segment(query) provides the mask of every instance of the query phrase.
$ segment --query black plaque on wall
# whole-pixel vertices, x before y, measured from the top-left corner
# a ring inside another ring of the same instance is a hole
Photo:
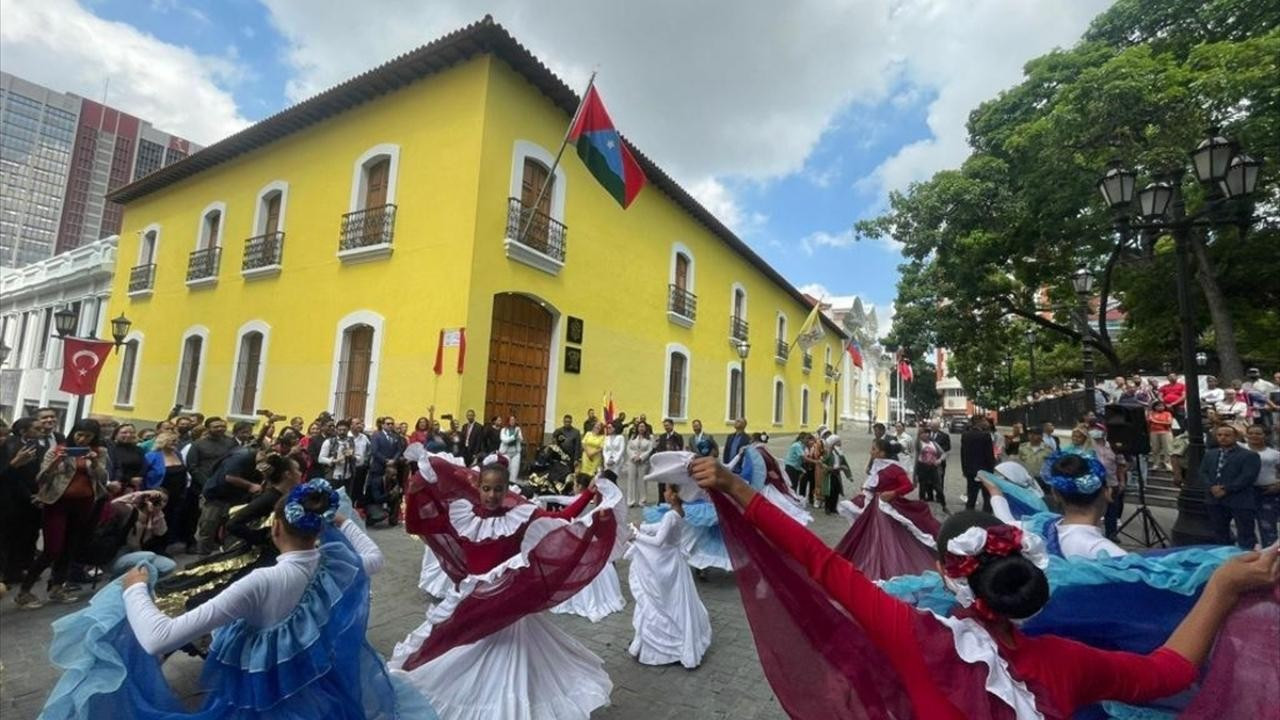
[[[567,321],[567,341],[576,344],[582,344],[583,340],[584,324],[582,319],[570,316]]]
[[[579,374],[581,369],[582,352],[580,348],[570,347],[566,347],[565,352],[564,370],[566,373]]]

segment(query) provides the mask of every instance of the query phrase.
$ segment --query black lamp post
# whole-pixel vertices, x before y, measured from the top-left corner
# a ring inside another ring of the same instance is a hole
[[[741,418],[746,418],[745,400],[746,398],[746,385],[745,362],[749,354],[750,344],[744,340],[740,340],[735,347],[740,358],[740,388],[739,409]]]
[[[1123,243],[1127,243],[1132,229],[1172,234],[1175,242],[1176,258],[1176,284],[1181,335],[1181,362],[1187,388],[1186,403],[1188,446],[1185,456],[1185,479],[1178,497],[1178,517],[1171,534],[1176,545],[1211,542],[1213,538],[1203,504],[1205,489],[1198,480],[1198,469],[1205,448],[1199,393],[1199,369],[1204,363],[1195,348],[1197,333],[1193,318],[1190,272],[1190,234],[1192,229],[1232,226],[1245,228],[1254,222],[1246,200],[1255,191],[1261,162],[1239,151],[1238,147],[1211,128],[1208,135],[1190,155],[1196,179],[1205,187],[1207,203],[1199,212],[1187,216],[1182,186],[1186,168],[1178,168],[1167,176],[1149,184],[1137,193],[1139,222],[1131,221],[1136,175],[1115,165],[1100,179],[1098,186],[1106,202],[1115,215],[1115,222]]]
[[[1092,273],[1086,268],[1081,268],[1073,276],[1072,281],[1077,297],[1079,309],[1079,321],[1086,400],[1088,404],[1087,409],[1096,411],[1095,384],[1093,356],[1093,348],[1089,341],[1090,334],[1089,319],[1089,304],[1091,299],[1094,277]],[[1100,313],[1105,311],[1100,307]]]
[[[1035,359],[1035,348],[1036,334],[1033,329],[1028,329],[1025,333],[1025,337],[1028,345],[1029,359],[1029,386],[1028,388],[1029,394],[1034,394],[1036,382]]]
[[[55,331],[60,339],[65,340],[73,336],[79,319],[78,313],[68,306],[53,314]],[[117,353],[131,329],[131,322],[122,314],[111,321],[113,342]],[[83,416],[84,395],[78,395],[73,420],[78,420]],[[89,338],[93,339],[96,334],[95,329],[90,327]]]

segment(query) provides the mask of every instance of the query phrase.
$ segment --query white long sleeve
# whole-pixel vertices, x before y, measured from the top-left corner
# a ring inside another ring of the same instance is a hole
[[[659,523],[653,523],[642,525],[633,541],[655,546],[667,544],[671,537],[673,531],[678,532],[678,525],[684,519],[673,510],[667,512]]]
[[[261,628],[284,619],[296,606],[318,566],[319,550],[308,550],[281,554],[276,565],[255,570],[229,586],[196,609],[175,618],[170,618],[157,609],[146,585],[139,583],[126,589],[123,596],[128,620],[141,646],[150,654],[166,654],[217,628],[242,618]]]
[[[990,499],[993,514],[1000,520],[1007,524],[1019,525],[1018,521],[1013,516],[1007,500],[1003,495],[992,495]]]
[[[320,464],[328,466],[332,465],[334,461],[334,458],[330,456],[330,447],[335,438],[327,438],[322,443],[317,460]]]
[[[375,542],[355,523],[348,520],[342,524],[340,530],[351,543],[361,559],[366,573],[372,576],[376,574],[383,568],[385,560],[383,553]]]

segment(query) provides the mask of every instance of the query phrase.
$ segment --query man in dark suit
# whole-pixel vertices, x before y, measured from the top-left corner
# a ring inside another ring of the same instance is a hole
[[[1255,544],[1256,496],[1254,484],[1260,471],[1260,458],[1258,454],[1239,445],[1235,427],[1224,424],[1214,429],[1213,435],[1218,445],[1206,452],[1199,469],[1200,479],[1206,489],[1206,507],[1217,544],[1231,545],[1231,520],[1236,520],[1236,546],[1251,551]]]
[[[367,523],[373,525],[389,516],[392,510],[386,507],[387,499],[384,482],[387,465],[398,459],[405,449],[404,439],[396,431],[396,423],[393,417],[387,416],[379,419],[379,429],[372,434],[370,446],[370,464],[366,484],[366,501]]]
[[[663,432],[655,441],[654,448],[654,452],[671,451],[679,451],[684,449],[684,443],[683,438],[679,433],[674,431],[674,422],[669,418],[663,419]],[[665,483],[659,483],[658,488],[659,499],[663,497],[665,493]]]
[[[575,469],[579,466],[582,454],[582,435],[574,426],[572,416],[567,414],[563,418],[563,426],[553,433],[553,441],[568,457],[571,464]]]
[[[941,430],[941,421],[935,418],[929,421],[928,429],[922,430],[917,440],[917,451],[926,442],[933,442],[941,452],[941,458],[932,474],[931,487],[926,488],[921,482],[921,499],[936,499],[945,512],[946,504],[944,485],[944,480],[947,454],[951,448],[951,441],[949,436],[946,432]],[[928,497],[923,497],[927,493]]]
[[[744,431],[747,424],[745,418],[738,418],[734,424],[735,432],[726,437],[723,447],[723,462],[727,465],[731,463],[743,449],[750,445],[751,439],[749,435]]]
[[[979,471],[995,471],[994,442],[987,419],[979,415],[975,415],[968,430],[961,435],[961,452],[962,472],[966,479],[967,489],[966,509],[975,509],[978,492],[982,494],[984,511],[991,512],[990,496],[983,485],[977,478]]]
[[[481,461],[489,455],[497,452],[500,446],[501,442],[500,434],[502,421],[500,416],[495,415],[491,419],[482,437],[481,453],[477,456],[477,461]]]
[[[475,410],[466,410],[466,421],[459,431],[463,452],[464,461],[469,467],[474,463],[482,451],[483,447],[483,440],[486,433],[485,427],[476,421]]]

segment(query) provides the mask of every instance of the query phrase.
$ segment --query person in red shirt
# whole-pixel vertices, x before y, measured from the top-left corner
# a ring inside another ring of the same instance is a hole
[[[1171,413],[1178,419],[1180,423],[1185,425],[1185,409],[1186,387],[1176,373],[1170,372],[1167,377],[1169,382],[1159,387],[1158,391],[1160,399]]]
[[[1162,647],[1146,655],[1101,650],[1056,636],[1026,636],[1019,631],[1015,622],[1035,615],[1049,600],[1049,585],[1044,572],[1021,552],[1015,530],[986,512],[968,511],[951,516],[939,532],[940,568],[951,587],[964,580],[973,597],[973,607],[963,613],[985,630],[1013,676],[1035,690],[1034,707],[1048,717],[1068,717],[1081,707],[1106,700],[1140,703],[1172,695],[1189,687],[1208,656],[1217,631],[1242,594],[1280,584],[1280,555],[1275,551],[1245,553],[1222,565],[1215,573],[1195,606]],[[748,485],[711,458],[694,459],[690,473],[702,488],[722,492],[743,507],[745,519],[776,547],[804,567],[808,575],[854,618],[877,648],[884,653],[908,696],[915,717],[962,720],[965,716],[931,674],[914,630],[920,620],[915,609],[884,592],[814,535],[761,498]],[[974,551],[952,543],[968,537],[979,527],[988,539]],[[1012,537],[1014,542],[998,547],[990,538]]]

